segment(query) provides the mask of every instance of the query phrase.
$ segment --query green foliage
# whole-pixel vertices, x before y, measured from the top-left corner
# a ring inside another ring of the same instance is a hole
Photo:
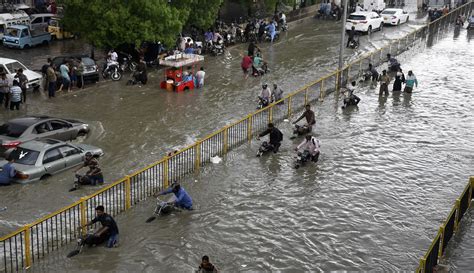
[[[139,44],[144,41],[160,41],[167,45],[173,45],[177,36],[187,22],[201,27],[209,27],[217,17],[219,8],[224,0],[171,0],[171,4],[166,0],[61,0],[60,4],[64,5],[64,27],[78,34],[96,46],[101,48],[114,47],[123,44]]]

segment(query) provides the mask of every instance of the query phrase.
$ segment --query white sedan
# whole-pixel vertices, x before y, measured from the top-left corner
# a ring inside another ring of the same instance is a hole
[[[383,18],[384,24],[399,25],[402,23],[404,23],[408,22],[409,18],[409,14],[401,9],[390,8],[382,11],[381,15]]]
[[[345,28],[347,30],[351,30],[352,27],[354,27],[356,31],[363,32],[367,32],[369,35],[372,31],[376,30],[383,30],[383,18],[379,16],[376,12],[360,12],[356,12],[349,15],[346,21]]]

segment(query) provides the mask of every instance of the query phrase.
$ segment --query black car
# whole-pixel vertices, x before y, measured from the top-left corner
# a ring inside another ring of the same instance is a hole
[[[53,63],[53,64],[58,71],[61,64],[65,61],[67,61],[72,59],[81,60],[84,66],[84,70],[83,74],[84,78],[84,82],[95,82],[99,81],[99,68],[95,61],[87,55],[83,55],[79,54],[77,55],[73,55],[59,56],[52,59]],[[80,79],[78,79],[78,84],[80,84]]]

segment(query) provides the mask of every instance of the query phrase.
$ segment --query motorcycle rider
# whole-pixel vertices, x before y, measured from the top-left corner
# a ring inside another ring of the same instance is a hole
[[[108,70],[110,66],[115,65],[119,66],[118,59],[118,54],[114,51],[116,50],[112,49],[108,52],[107,57],[106,64],[103,71],[104,72]]]
[[[169,188],[155,195],[155,197],[172,193],[175,195],[175,201],[173,201],[173,205],[176,207],[181,208],[188,210],[193,210],[192,204],[192,199],[188,193],[177,183],[173,183]]]
[[[280,88],[278,88],[277,84],[273,84],[272,99],[272,101],[276,102],[277,101],[281,100],[283,97],[283,90]]]
[[[350,105],[356,105],[360,102],[360,98],[352,93],[355,91],[356,86],[356,82],[354,81],[351,82],[351,83],[347,85],[346,90],[347,88],[347,93],[345,96],[344,101],[343,99],[344,105],[342,106],[342,110],[343,109]]]
[[[396,59],[392,57],[391,58],[391,54],[387,54],[387,58],[389,71],[397,72],[400,68],[400,64],[397,59]]]
[[[100,237],[104,236],[107,237],[107,242],[105,247],[110,248],[117,246],[119,233],[118,227],[114,219],[108,214],[104,212],[104,206],[100,205],[96,207],[96,217],[86,224],[84,227],[90,226],[96,223],[96,222],[100,222],[102,226],[95,234],[94,232],[94,237]],[[82,228],[82,226],[79,227]]]
[[[271,103],[272,97],[272,93],[270,89],[266,83],[265,82],[262,86],[262,89],[258,97],[261,102],[262,106],[262,108],[267,106]]]
[[[299,121],[304,118],[306,118],[306,123],[303,127],[299,127],[298,131],[303,130],[307,130],[309,133],[312,129],[312,126],[315,125],[316,121],[315,120],[315,115],[314,111],[311,110],[311,107],[308,103],[305,107],[305,111],[303,113],[297,120],[292,123],[295,124]]]
[[[272,43],[276,35],[276,26],[274,21],[271,21],[270,24],[269,24],[264,28],[269,31],[270,39],[270,40]]]
[[[213,34],[213,38],[212,41],[214,45],[218,45],[219,44],[218,41],[221,40],[223,41],[223,38],[221,34],[216,30],[215,30]]]
[[[76,169],[75,173],[76,173],[80,170],[85,167],[89,167],[89,169],[86,173],[86,175],[81,177],[80,183],[83,184],[87,184],[94,185],[101,184],[105,181],[104,180],[101,169],[100,169],[98,161],[96,158],[94,158],[91,152],[86,152],[84,160],[84,164],[77,169]]]
[[[352,26],[348,33],[348,38],[346,46],[347,49],[349,47],[351,42],[353,42],[355,44],[357,43],[354,37],[355,37],[356,33],[355,28],[356,27]]]
[[[273,123],[268,123],[268,125],[267,130],[266,130],[258,135],[257,140],[260,140],[260,137],[262,137],[268,134],[270,134],[269,139],[269,143],[274,153],[277,153],[281,144],[282,139],[283,141],[283,135],[281,131],[277,128],[275,127]]]
[[[305,136],[305,138],[294,150],[298,152],[300,150],[304,151],[308,151],[311,156],[311,160],[314,162],[317,162],[319,158],[320,152],[320,141],[316,138],[309,134]]]

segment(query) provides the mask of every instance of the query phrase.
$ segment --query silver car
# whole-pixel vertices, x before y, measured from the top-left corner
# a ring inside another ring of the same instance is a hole
[[[90,152],[97,157],[104,155],[102,149],[90,145],[82,144],[74,144],[52,139],[42,139],[40,140],[34,140],[23,143],[17,146],[8,156],[15,158],[13,165],[17,172],[13,182],[22,183],[27,183],[47,178],[55,174],[76,166],[83,164],[85,153]],[[0,168],[8,162],[5,159],[0,162]]]
[[[4,155],[6,151],[10,150],[23,142],[36,139],[49,138],[65,141],[72,140],[82,135],[87,135],[89,132],[89,125],[77,120],[55,118],[47,116],[27,116],[25,117],[12,119],[0,126],[0,157]]]

